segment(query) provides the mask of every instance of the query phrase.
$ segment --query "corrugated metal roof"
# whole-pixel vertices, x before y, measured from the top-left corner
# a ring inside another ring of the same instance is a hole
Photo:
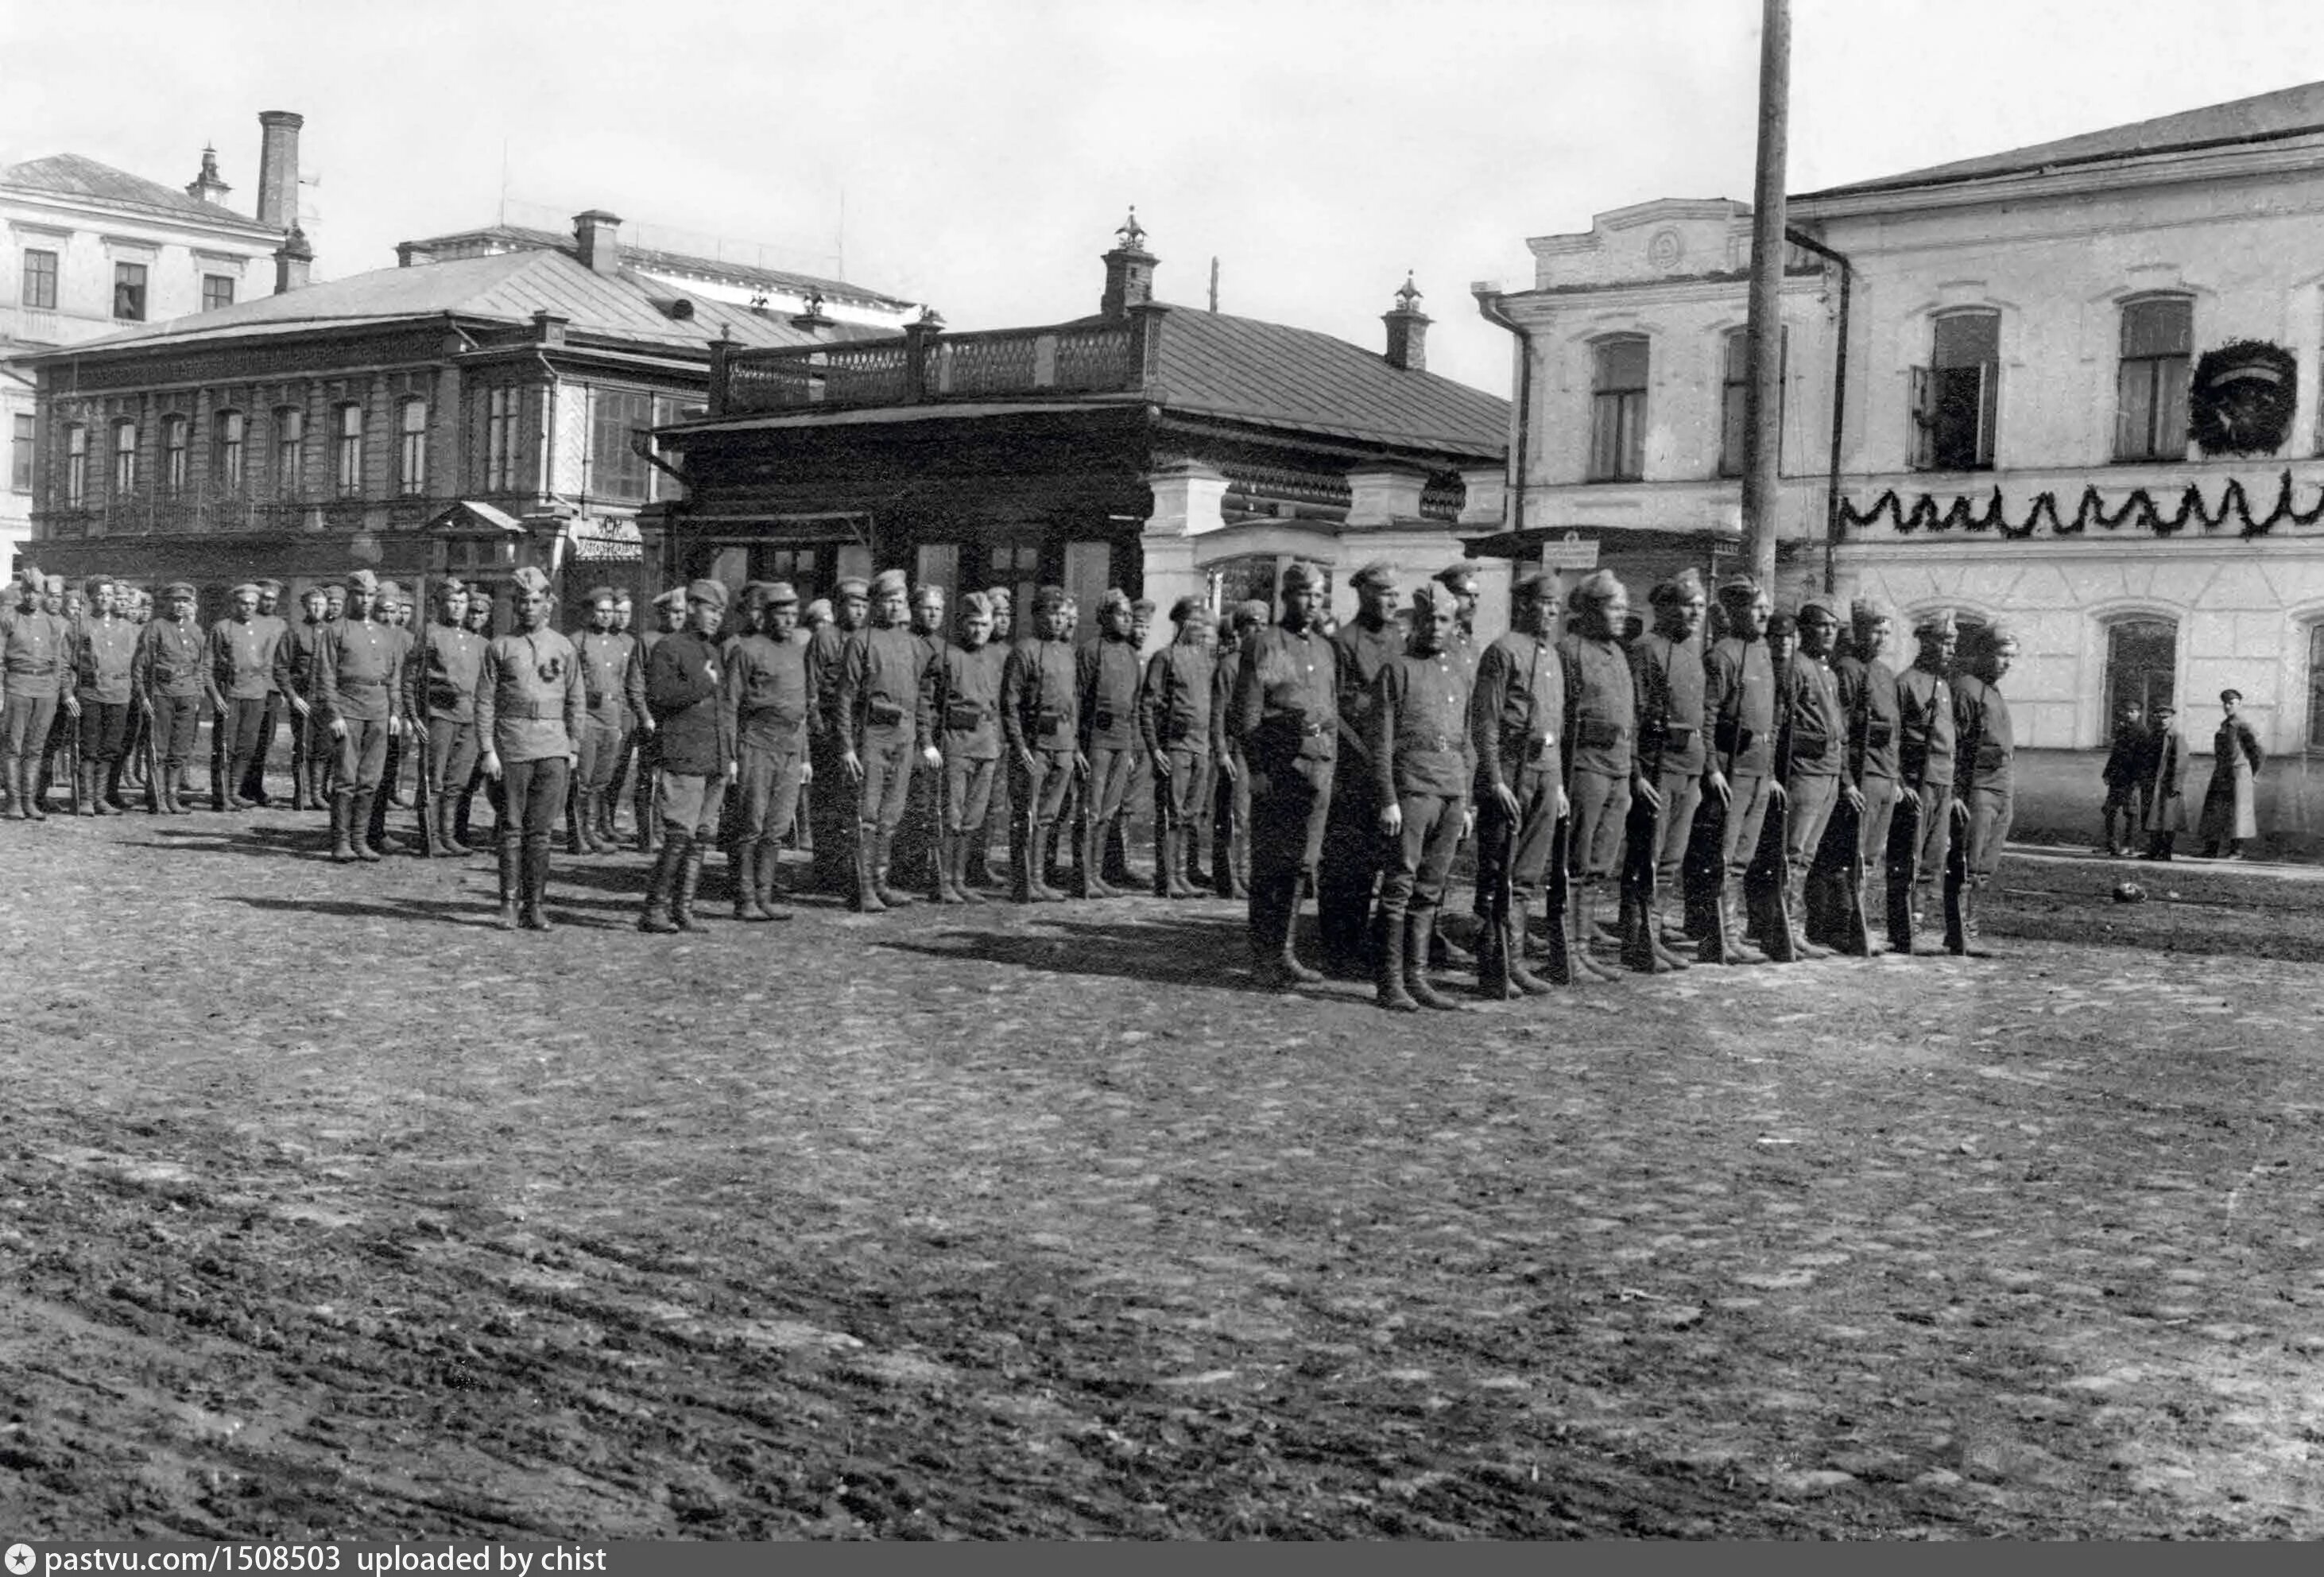
[[[1805,194],[1798,200],[1923,185],[1955,182],[2063,163],[2089,163],[2136,157],[2190,143],[2223,143],[2244,140],[2266,140],[2324,128],[2324,83],[2311,83],[2061,139]]]
[[[168,216],[240,228],[262,237],[276,234],[254,218],[78,154],[66,153],[15,163],[0,170],[0,185],[159,212]]]
[[[651,346],[700,347],[724,337],[753,347],[798,346],[815,342],[781,315],[763,316],[728,303],[692,299],[693,316],[678,320],[655,303],[670,299],[669,288],[631,274],[599,275],[564,253],[542,249],[375,271],[141,327],[69,347],[77,356],[160,343],[184,345],[250,336],[277,337],[314,328],[445,317],[518,324],[544,310],[568,319],[569,332]],[[839,326],[825,339],[866,337],[877,331]]]
[[[1317,331],[1183,307],[1172,309],[1162,325],[1157,377],[1167,410],[1397,445],[1495,457],[1507,453],[1509,402],[1447,377],[1392,367],[1382,355]]]
[[[649,272],[690,272],[722,276],[745,284],[759,285],[804,295],[819,290],[829,300],[902,309],[912,303],[844,281],[621,244],[617,245],[618,255],[626,265]],[[576,244],[573,236],[528,226],[498,225],[407,243],[424,252],[478,242],[528,250],[573,250]]]

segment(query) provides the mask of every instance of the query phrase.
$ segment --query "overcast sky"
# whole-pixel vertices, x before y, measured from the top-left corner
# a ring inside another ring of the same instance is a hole
[[[396,240],[489,223],[503,208],[532,219],[603,206],[633,220],[768,244],[770,262],[825,271],[844,244],[846,277],[938,308],[955,328],[1053,321],[1095,309],[1103,250],[1132,202],[1158,256],[1163,300],[1200,305],[1212,256],[1221,259],[1222,309],[1326,330],[1370,346],[1408,267],[1425,294],[1432,368],[1506,394],[1508,341],[1475,315],[1469,281],[1530,282],[1526,236],[1585,229],[1594,213],[1662,196],[1750,198],[1760,0],[859,0],[841,5],[691,0],[414,0],[363,7],[300,0],[0,0],[0,163],[68,151],[181,186],[211,140],[238,208],[255,201],[259,109],[299,110],[319,272],[331,278],[392,264]],[[2324,35],[2309,0],[1794,0],[1790,190],[1803,191],[2324,78]]]

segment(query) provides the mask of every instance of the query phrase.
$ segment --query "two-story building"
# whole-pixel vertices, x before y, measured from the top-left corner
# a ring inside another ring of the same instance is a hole
[[[790,580],[807,596],[827,594],[839,577],[893,565],[948,591],[1005,585],[1025,602],[1040,583],[1062,584],[1086,607],[1114,586],[1168,606],[1182,595],[1271,600],[1280,570],[1296,558],[1333,567],[1340,611],[1353,609],[1343,572],[1380,557],[1413,584],[1466,554],[1471,538],[1499,530],[1508,404],[1425,368],[1427,318],[1409,281],[1385,318],[1385,350],[1369,350],[1320,332],[1155,301],[1155,258],[1133,214],[1108,254],[1097,314],[1047,325],[958,333],[925,318],[895,336],[841,346],[770,349],[717,346],[707,412],[658,435],[682,465],[689,496],[667,517],[684,575]],[[1508,562],[1485,558],[1489,622],[1503,618]]]
[[[142,580],[191,579],[209,600],[237,581],[269,574],[297,586],[364,565],[402,579],[449,573],[494,585],[528,563],[553,572],[569,596],[600,580],[648,593],[666,576],[658,535],[641,535],[639,512],[676,491],[671,474],[653,463],[641,435],[705,404],[714,345],[762,349],[817,345],[872,332],[814,311],[781,315],[686,291],[628,268],[615,242],[618,217],[591,209],[564,248],[521,247],[429,263],[417,246],[399,248],[406,265],[308,284],[287,260],[281,293],[23,360],[38,377],[40,448],[33,520],[42,567],[72,576],[104,570]]]
[[[2324,742],[2324,85],[2313,85],[1789,199],[1779,577],[1793,595],[1814,584],[1876,596],[1908,614],[1942,604],[2014,630],[2024,654],[2008,683],[2027,781],[2026,825],[2080,830],[2095,814],[2097,759],[2124,704],[2174,698],[2191,749],[2208,751],[2221,688],[2233,687],[2279,770],[2263,775],[2263,819],[2282,848],[2310,845],[2324,806],[2306,763]],[[1673,555],[1715,562],[1736,536],[1748,210],[1737,203],[1665,200],[1602,214],[1588,234],[1537,238],[1533,290],[1480,293],[1480,309],[1512,327],[1521,384],[1513,511],[1529,533],[1601,539],[1611,564],[1630,549],[1640,574]]]
[[[37,434],[33,379],[9,358],[116,334],[127,327],[190,316],[272,290],[275,272],[272,258],[296,221],[299,115],[263,112],[257,217],[234,209],[213,149],[204,148],[196,178],[180,190],[114,168],[80,154],[62,153],[0,167],[0,420],[7,445],[7,473],[0,494],[0,578],[10,575],[31,530]]]

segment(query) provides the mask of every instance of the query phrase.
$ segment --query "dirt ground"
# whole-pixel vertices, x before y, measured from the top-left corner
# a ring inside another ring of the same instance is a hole
[[[1990,926],[2008,956],[1710,970],[1410,1021],[1380,1015],[1354,984],[1278,996],[1250,990],[1235,907],[1136,900],[863,916],[805,905],[795,922],[651,939],[632,930],[641,856],[562,863],[550,937],[492,930],[486,862],[330,866],[313,816],[0,824],[0,1528],[12,1536],[2324,1536],[2324,1221],[2319,1189],[2324,885],[2229,870],[2013,858]],[[2105,889],[2129,875],[2153,896],[2116,906]]]

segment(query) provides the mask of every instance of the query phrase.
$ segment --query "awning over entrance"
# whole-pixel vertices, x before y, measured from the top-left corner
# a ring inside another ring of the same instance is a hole
[[[526,534],[526,528],[520,521],[493,504],[480,501],[463,500],[452,503],[425,523],[424,530],[452,531],[500,531],[521,536]]]

